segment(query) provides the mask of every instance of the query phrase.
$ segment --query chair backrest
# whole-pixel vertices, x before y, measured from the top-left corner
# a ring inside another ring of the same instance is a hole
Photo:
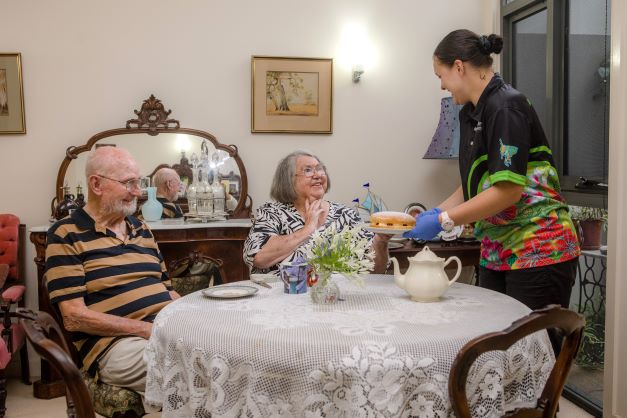
[[[168,266],[168,269],[173,288],[182,296],[209,286],[222,284],[226,278],[222,260],[213,258],[205,255],[197,251],[193,251],[185,257],[171,261]]]
[[[567,309],[562,308],[558,305],[550,305],[542,309],[534,311],[528,315],[516,321],[503,331],[490,333],[478,337],[470,341],[460,350],[453,363],[449,377],[449,395],[454,412],[458,418],[467,418],[471,417],[466,391],[466,386],[469,370],[476,359],[485,352],[497,350],[506,350],[519,340],[531,334],[544,329],[555,328],[561,330],[564,335],[564,343],[535,408],[520,409],[508,416],[517,417],[539,417],[554,418],[562,391],[571,366],[580,344],[581,337],[585,323],[583,316]]]
[[[18,315],[27,337],[37,353],[46,359],[62,376],[67,388],[66,397],[68,417],[87,418],[96,418],[89,393],[79,370],[68,353],[68,348],[59,325],[50,315],[44,312],[34,312],[30,310],[20,309]]]
[[[7,278],[7,285],[11,285],[23,281],[22,274],[24,266],[23,263],[23,256],[20,257],[24,250],[25,225],[21,224],[17,216],[10,214],[0,214],[0,264],[9,264],[9,272]]]
[[[9,272],[10,268],[11,267],[7,264],[0,263],[0,288],[2,288],[3,287]]]
[[[60,330],[60,334],[64,342],[65,351],[69,354],[78,368],[82,367],[82,360],[75,346],[72,342],[72,333],[63,327],[63,319],[58,304],[52,304],[49,297],[48,286],[44,285],[39,287],[40,296],[40,300],[45,300],[46,304],[49,308],[49,312],[45,315],[49,315],[55,323],[59,325]],[[45,273],[43,279],[45,284],[47,283]]]

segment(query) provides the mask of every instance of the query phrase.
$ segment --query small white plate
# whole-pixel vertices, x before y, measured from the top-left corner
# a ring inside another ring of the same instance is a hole
[[[239,298],[251,296],[258,292],[258,288],[250,286],[245,286],[238,285],[234,286],[218,286],[209,288],[202,290],[203,295],[208,297],[215,298],[226,299]]]
[[[388,249],[394,249],[403,248],[404,246],[404,244],[397,242],[389,242],[388,245]]]
[[[400,235],[407,231],[409,231],[413,228],[410,227],[404,228],[396,228],[392,229],[388,228],[381,228],[373,227],[368,224],[363,224],[364,229],[374,233],[384,234],[391,235]]]

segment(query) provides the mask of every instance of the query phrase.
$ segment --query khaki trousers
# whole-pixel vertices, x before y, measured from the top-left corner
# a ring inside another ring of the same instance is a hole
[[[116,386],[128,388],[143,395],[145,391],[147,367],[143,357],[147,340],[140,337],[125,337],[118,341],[99,361],[99,377],[102,382]]]

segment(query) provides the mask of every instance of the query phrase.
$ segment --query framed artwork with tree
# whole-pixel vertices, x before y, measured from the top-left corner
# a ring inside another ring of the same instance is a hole
[[[324,58],[275,57],[260,56],[253,56],[251,61],[252,71],[252,90],[251,133],[298,133],[327,134],[332,133],[332,80],[333,60]]]
[[[0,53],[0,134],[26,134],[24,110],[24,101],[22,80],[21,57],[21,53]]]

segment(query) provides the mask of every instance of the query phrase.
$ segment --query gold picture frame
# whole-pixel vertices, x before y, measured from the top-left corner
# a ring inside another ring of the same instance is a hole
[[[0,134],[26,134],[24,107],[23,85],[22,78],[21,57],[21,53],[0,53]]]
[[[328,58],[275,57],[262,56],[252,56],[251,61],[252,72],[251,123],[251,133],[285,133],[328,134],[332,133],[333,60]]]

